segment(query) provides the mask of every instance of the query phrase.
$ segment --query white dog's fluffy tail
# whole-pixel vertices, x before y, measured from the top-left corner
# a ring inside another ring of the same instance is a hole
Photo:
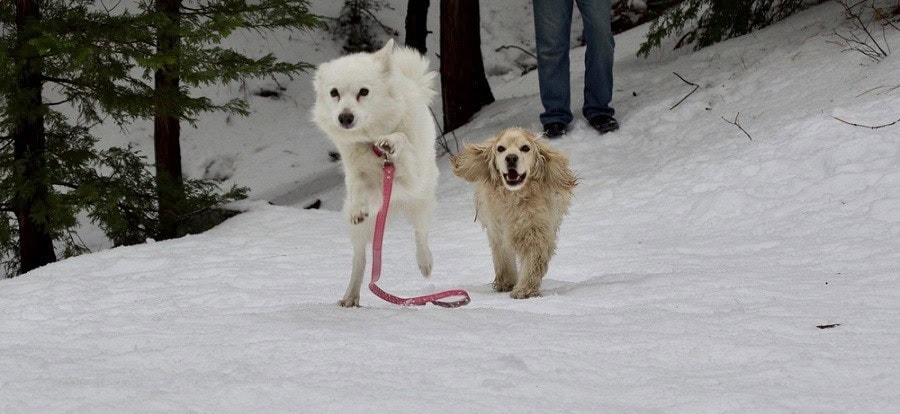
[[[429,61],[415,49],[403,46],[399,46],[394,49],[391,58],[391,65],[393,70],[412,80],[419,85],[421,91],[429,103],[436,94],[434,87],[436,76],[436,72],[429,70]]]

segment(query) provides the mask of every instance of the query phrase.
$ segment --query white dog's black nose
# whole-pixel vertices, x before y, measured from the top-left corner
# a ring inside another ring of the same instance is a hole
[[[354,120],[354,116],[352,113],[348,112],[343,112],[338,116],[338,120],[341,126],[345,128],[349,128],[353,124]]]
[[[517,162],[518,160],[518,156],[514,154],[508,154],[505,158],[506,163],[508,167],[516,167]]]

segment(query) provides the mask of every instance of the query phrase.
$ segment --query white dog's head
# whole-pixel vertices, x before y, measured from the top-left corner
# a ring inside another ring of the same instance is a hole
[[[400,115],[391,90],[391,67],[394,43],[391,38],[380,51],[372,53],[358,53],[346,56],[321,64],[315,74],[314,83],[317,98],[313,112],[313,120],[334,138],[338,136],[346,137],[361,136],[360,131],[377,133],[382,129],[395,127]]]
[[[528,130],[514,127],[506,129],[478,145],[467,144],[461,153],[451,158],[454,174],[468,181],[477,182],[488,182],[503,186],[510,191],[518,191],[532,182],[560,190],[571,191],[577,181],[568,166],[568,158],[550,147],[544,141]]]

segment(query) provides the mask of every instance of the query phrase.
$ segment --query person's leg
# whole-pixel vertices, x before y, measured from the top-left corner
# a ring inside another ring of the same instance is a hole
[[[545,125],[555,122],[570,123],[573,118],[570,107],[570,83],[569,58],[571,23],[573,8],[573,0],[533,0],[535,32],[538,66],[539,83],[541,100],[545,110],[540,116],[541,123]]]
[[[583,34],[586,45],[584,98],[583,115],[589,121],[598,115],[605,115],[610,117],[614,116],[614,109],[609,106],[612,98],[613,86],[614,39],[611,28],[611,0],[576,0],[584,22],[584,30]]]

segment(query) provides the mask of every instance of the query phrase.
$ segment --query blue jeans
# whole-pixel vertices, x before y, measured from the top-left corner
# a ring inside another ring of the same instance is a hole
[[[583,116],[588,120],[597,115],[614,115],[614,109],[609,106],[612,98],[613,82],[614,39],[611,29],[611,0],[533,0],[538,70],[541,101],[545,111],[539,116],[543,125],[553,122],[569,123],[574,119],[570,107],[570,78],[569,61],[570,37],[573,8],[573,3],[577,2],[584,24],[583,34],[586,46]]]

